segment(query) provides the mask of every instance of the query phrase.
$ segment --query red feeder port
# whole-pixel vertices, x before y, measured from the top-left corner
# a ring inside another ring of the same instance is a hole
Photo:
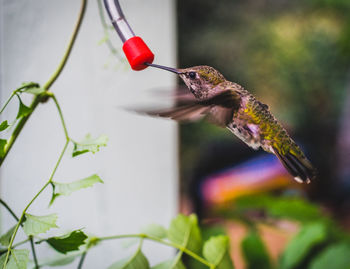
[[[123,50],[125,54],[132,69],[137,71],[142,70],[148,67],[145,63],[152,63],[154,59],[154,55],[145,43],[140,37],[136,36],[134,36],[126,41],[123,45]]]

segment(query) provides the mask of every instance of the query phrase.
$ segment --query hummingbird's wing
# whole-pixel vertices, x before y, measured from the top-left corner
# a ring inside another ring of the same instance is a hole
[[[182,105],[178,105],[174,107],[166,109],[159,110],[145,111],[145,113],[152,116],[156,116],[169,118],[182,122],[196,121],[204,117],[206,113],[210,110],[210,107],[203,106],[195,103],[191,103],[193,104]]]
[[[195,121],[205,117],[211,122],[217,125],[222,126],[226,126],[232,119],[234,111],[237,110],[240,104],[239,98],[240,98],[238,94],[231,90],[226,90],[228,91],[223,91],[215,95],[210,98],[202,100],[198,100],[193,98],[178,98],[175,106],[171,108],[161,110],[143,111],[148,115],[164,117],[173,119],[182,122]]]

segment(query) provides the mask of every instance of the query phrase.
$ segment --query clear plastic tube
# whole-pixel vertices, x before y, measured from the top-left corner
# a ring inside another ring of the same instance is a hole
[[[123,13],[118,0],[104,0],[105,7],[114,27],[123,43],[136,35],[134,33],[127,21]]]

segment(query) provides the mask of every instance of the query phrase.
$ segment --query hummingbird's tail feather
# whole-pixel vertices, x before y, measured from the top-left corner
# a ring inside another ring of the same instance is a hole
[[[293,154],[294,153],[288,152],[286,154],[282,154],[276,149],[274,149],[274,152],[288,172],[291,174],[298,183],[305,183],[303,182],[309,183],[314,179],[316,175],[316,171],[308,160],[304,156],[298,157]]]

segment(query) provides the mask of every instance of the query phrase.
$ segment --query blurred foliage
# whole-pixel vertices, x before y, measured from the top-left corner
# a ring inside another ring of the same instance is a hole
[[[237,82],[247,88],[262,101],[268,104],[273,112],[291,132],[294,138],[306,146],[309,157],[319,170],[320,180],[313,185],[315,195],[322,200],[330,197],[329,185],[336,175],[334,169],[336,161],[335,144],[339,121],[339,116],[342,110],[350,63],[350,0],[314,0],[302,1],[268,0],[259,1],[251,0],[224,0],[220,1],[202,0],[178,0],[179,66],[184,67],[199,65],[210,65],[221,71],[227,79]],[[183,182],[188,182],[193,164],[208,142],[232,135],[226,130],[202,122],[182,126],[180,130],[181,140],[181,161]]]
[[[226,269],[234,268],[233,265],[232,261],[230,257],[229,248],[229,239],[227,236],[219,235],[220,236],[212,237],[204,244],[203,249],[203,256],[209,261],[216,266],[215,267],[215,268],[220,269]]]
[[[286,269],[309,268],[313,269],[318,268],[331,268],[348,269],[350,264],[348,252],[350,245],[350,234],[345,230],[328,215],[317,205],[309,202],[299,197],[294,197],[282,196],[278,197],[266,194],[262,195],[247,196],[239,199],[232,205],[223,211],[216,213],[226,218],[232,218],[241,221],[248,218],[250,221],[242,221],[251,230],[243,241],[241,246],[246,263],[250,269],[259,268],[274,268],[269,262],[269,255],[259,235],[258,223],[263,223],[271,225],[277,225],[280,220],[286,220],[298,223],[300,227],[298,232],[288,243],[280,258],[277,268]],[[326,266],[318,267],[321,263],[331,265],[333,261],[337,261],[334,266],[324,267]]]
[[[349,269],[350,233],[343,228],[340,224],[336,222],[318,205],[310,202],[301,197],[289,196],[277,196],[266,194],[262,195],[255,195],[242,197],[226,207],[213,209],[215,210],[209,213],[210,217],[214,216],[215,220],[224,219],[240,221],[247,228],[247,232],[240,244],[240,250],[245,262],[245,268],[250,269],[270,269],[274,268],[285,269],[321,269],[326,268]],[[295,234],[289,241],[279,257],[278,261],[272,260],[271,255],[266,245],[270,242],[263,240],[261,236],[261,223],[276,228],[281,234],[289,226],[281,225],[287,222],[295,224],[299,227]],[[222,225],[222,221],[219,222],[215,221],[212,226],[207,224],[202,226],[201,231],[204,239],[208,242],[214,238],[218,239],[226,233]],[[186,259],[185,264],[187,268],[196,269],[203,269],[207,267],[197,262],[193,259]],[[231,238],[232,242],[238,240],[238,238]],[[221,241],[221,246],[226,245]]]
[[[335,244],[329,247],[320,253],[317,259],[313,260],[311,264],[310,269],[326,269],[330,268],[335,269],[339,269],[350,268],[350,255],[349,257],[350,249],[350,244],[348,243],[338,243],[340,244]]]
[[[285,269],[294,268],[303,261],[312,248],[324,242],[327,238],[327,231],[326,226],[322,223],[317,223],[305,225],[300,231],[289,243],[282,257],[281,262],[281,268]]]
[[[272,268],[272,267],[269,255],[263,242],[256,230],[251,230],[242,242],[241,246],[243,255],[247,263],[247,269],[252,269],[257,268],[264,269],[268,269]]]
[[[256,195],[254,196],[247,196],[240,198],[236,201],[235,206],[241,212],[246,212],[250,210],[261,210],[270,217],[275,218],[280,218],[298,221],[304,223],[312,221],[323,220],[325,217],[320,208],[315,205],[309,203],[305,200],[301,199],[297,197],[279,197],[267,195]]]

